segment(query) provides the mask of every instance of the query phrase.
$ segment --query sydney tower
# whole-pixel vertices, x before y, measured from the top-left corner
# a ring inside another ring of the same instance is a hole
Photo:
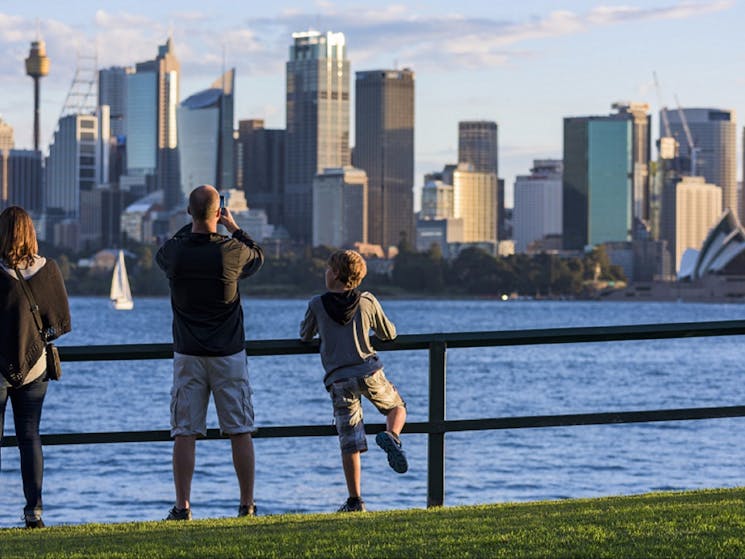
[[[50,62],[46,54],[45,42],[41,40],[32,41],[29,56],[25,59],[26,73],[33,78],[34,82],[34,150],[39,151],[40,119],[40,79],[49,73]]]

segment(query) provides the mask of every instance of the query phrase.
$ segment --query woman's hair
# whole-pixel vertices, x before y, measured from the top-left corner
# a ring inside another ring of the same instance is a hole
[[[340,250],[331,254],[328,260],[327,264],[336,275],[338,280],[348,289],[353,289],[360,285],[367,272],[367,269],[365,261],[360,254],[352,250]]]
[[[28,213],[22,208],[17,206],[11,206],[0,212],[0,257],[8,268],[26,267],[31,266],[38,251],[37,238],[32,220]]]

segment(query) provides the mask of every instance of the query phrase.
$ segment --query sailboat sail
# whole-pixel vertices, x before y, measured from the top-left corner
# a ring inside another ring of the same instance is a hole
[[[121,310],[131,310],[134,306],[125,264],[123,251],[120,250],[118,256],[114,269],[111,286],[110,297],[114,309]]]

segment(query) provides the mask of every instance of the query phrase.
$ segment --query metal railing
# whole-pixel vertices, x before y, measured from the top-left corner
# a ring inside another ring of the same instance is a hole
[[[745,335],[745,321],[708,322],[519,330],[512,331],[402,335],[392,341],[383,342],[373,338],[373,346],[380,351],[429,350],[429,421],[406,423],[405,433],[428,434],[428,477],[427,506],[441,506],[444,502],[445,472],[445,434],[450,432],[673,421],[737,417],[745,417],[745,406],[734,406],[573,414],[446,420],[446,354],[448,348],[475,348],[480,347],[643,340],[738,335]],[[64,346],[59,348],[61,360],[67,362],[161,359],[173,357],[173,344],[129,344],[110,346]],[[168,430],[52,434],[42,435],[42,445],[59,445],[170,441],[171,437]],[[303,343],[296,339],[251,341],[245,342],[248,356],[292,355],[318,353],[319,342]],[[336,436],[335,427],[328,425],[264,426],[255,434],[257,438]],[[366,424],[366,430],[370,435],[384,430],[384,424]],[[14,436],[3,437],[2,446],[15,446],[17,442]],[[218,429],[209,429],[206,439],[222,438]]]

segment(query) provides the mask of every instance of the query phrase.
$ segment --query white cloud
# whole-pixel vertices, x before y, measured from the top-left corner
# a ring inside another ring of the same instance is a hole
[[[283,29],[284,47],[291,32],[312,27],[345,32],[356,63],[364,64],[384,56],[402,61],[419,69],[448,66],[489,67],[498,66],[525,55],[525,49],[513,50],[516,45],[533,41],[583,33],[595,27],[621,24],[634,21],[664,20],[688,18],[728,9],[733,6],[733,0],[714,0],[706,2],[683,1],[660,7],[617,5],[602,5],[583,13],[559,9],[520,23],[483,17],[465,17],[459,14],[440,16],[429,15],[400,4],[394,4],[374,8],[341,9],[328,2],[317,3],[322,13],[314,14],[296,10],[282,12],[275,18],[248,19],[246,23],[260,38],[267,29]]]

